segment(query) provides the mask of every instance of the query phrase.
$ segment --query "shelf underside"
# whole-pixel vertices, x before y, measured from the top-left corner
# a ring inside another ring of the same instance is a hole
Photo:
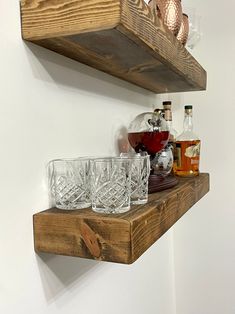
[[[81,257],[86,258],[119,263],[130,264],[135,261],[173,225],[183,215],[200,199],[209,191],[209,174],[200,174],[200,176],[193,178],[180,178],[178,186],[168,190],[149,195],[149,199],[148,203],[144,205],[132,206],[130,211],[126,213],[117,215],[103,215],[95,213],[90,209],[86,209],[71,211],[65,211],[54,208],[44,211],[34,215],[34,239],[36,252],[42,252]]]
[[[75,1],[61,0],[59,4],[52,0],[21,0],[22,34],[24,39],[95,68],[149,90],[158,93],[206,90],[206,72],[165,26],[159,18],[155,16],[143,0],[79,0]]]

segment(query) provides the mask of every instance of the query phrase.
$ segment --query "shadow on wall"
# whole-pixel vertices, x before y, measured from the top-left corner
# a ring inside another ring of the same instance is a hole
[[[153,104],[156,100],[156,95],[153,93],[144,89],[95,69],[73,60],[60,55],[44,48],[38,46],[31,43],[24,44],[27,52],[27,56],[34,76],[37,79],[58,85],[60,89],[78,89],[80,94],[85,93],[99,95],[143,106],[144,105],[148,106]]]
[[[99,268],[104,267],[104,263],[92,260],[82,259],[73,257],[61,256],[50,254],[41,253],[36,255],[37,262],[45,297],[48,303],[53,303],[57,299],[70,290],[74,286],[76,285],[76,290],[81,289],[86,282],[87,285],[88,278],[93,272]]]
[[[105,97],[127,103],[138,105],[142,107],[145,106],[149,109],[156,101],[156,95],[146,90],[80,63],[30,43],[24,44],[26,51],[27,59],[29,63],[30,70],[34,79],[38,80],[45,84],[51,84],[61,90],[70,90],[74,93]],[[97,275],[102,268],[107,268],[107,263],[84,259],[40,253],[36,255],[36,259],[45,296],[48,303],[52,303],[60,298],[67,293],[71,293],[72,288],[76,286],[76,293],[86,285],[88,284],[89,280],[94,280],[94,271]],[[118,129],[116,137],[120,140],[118,148],[128,149],[126,141],[126,134],[127,130],[123,128]]]

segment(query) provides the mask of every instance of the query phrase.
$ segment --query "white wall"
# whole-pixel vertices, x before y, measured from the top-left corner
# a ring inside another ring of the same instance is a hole
[[[174,247],[177,314],[235,314],[235,195],[234,164],[235,148],[234,144],[235,124],[235,107],[234,84],[235,64],[234,60],[235,50],[234,18],[235,4],[233,0],[222,2],[217,2],[210,0],[185,0],[183,4],[195,7],[202,16],[203,38],[193,52],[197,58],[204,66],[208,73],[208,89],[206,93],[186,93],[181,96],[181,103],[195,103],[194,112],[195,129],[202,139],[202,151],[201,170],[211,174],[211,192],[177,223],[174,228]]]
[[[137,114],[149,109],[156,100],[153,94],[107,75],[38,47],[25,43],[21,40],[20,27],[19,4],[16,0],[4,1],[0,0],[0,27],[1,43],[0,58],[1,62],[0,93],[1,192],[0,263],[0,313],[21,314],[29,313],[44,314],[50,313],[113,314],[127,313],[140,314],[174,314],[174,294],[172,282],[173,268],[169,233],[156,243],[132,267],[73,258],[49,255],[36,255],[33,250],[32,219],[33,213],[43,210],[49,206],[45,182],[45,165],[49,160],[59,157],[72,157],[84,155],[109,155],[116,152],[115,139],[121,126],[127,126]]]
[[[0,240],[1,255],[0,266],[0,313],[44,313],[118,314],[123,313],[146,314],[235,314],[235,294],[235,248],[234,181],[233,164],[235,152],[233,141],[235,114],[234,80],[235,66],[234,60],[235,46],[233,20],[235,5],[232,0],[220,4],[210,0],[185,0],[185,4],[196,7],[203,17],[203,39],[193,53],[208,71],[208,91],[173,95],[169,96],[175,101],[175,125],[179,128],[182,123],[182,103],[194,103],[195,128],[203,141],[202,151],[201,170],[211,172],[211,192],[178,222],[174,228],[174,242],[169,232],[147,251],[135,264],[128,266],[50,255],[36,255],[33,250],[32,223],[32,214],[49,206],[45,181],[45,165],[51,159],[59,157],[72,157],[80,155],[114,154],[117,150],[116,138],[121,127],[128,125],[135,115],[150,108],[161,99],[146,91],[30,44],[26,44],[21,40],[20,29],[19,4],[16,0],[2,1],[0,2],[1,68],[0,118],[1,168],[1,217]]]

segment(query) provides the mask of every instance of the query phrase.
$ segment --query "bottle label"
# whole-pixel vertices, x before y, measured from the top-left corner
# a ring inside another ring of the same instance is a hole
[[[198,140],[193,143],[193,141],[188,141],[176,142],[174,153],[174,161],[177,168],[181,168],[187,170],[191,170],[191,167],[194,167],[199,166],[200,152],[200,141]]]
[[[200,155],[200,143],[195,144],[197,145],[193,145],[186,148],[185,152],[185,156],[189,158],[199,157]]]

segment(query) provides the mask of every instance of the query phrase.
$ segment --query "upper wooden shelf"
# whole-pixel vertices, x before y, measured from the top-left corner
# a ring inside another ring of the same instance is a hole
[[[53,0],[21,0],[22,37],[26,40],[88,65],[156,93],[163,93],[206,90],[206,72],[166,27],[158,17],[154,15],[149,7],[145,4],[144,0]]]
[[[92,259],[129,264],[133,263],[139,257],[158,239],[190,208],[209,191],[209,174],[200,174],[200,176],[193,178],[181,178],[177,187],[161,192],[149,195],[149,200],[147,204],[143,205],[133,206],[129,212],[117,215],[106,215],[95,213],[90,209],[86,209],[71,211],[65,211],[54,208],[44,211],[34,215],[34,235],[35,251],[88,258]]]

